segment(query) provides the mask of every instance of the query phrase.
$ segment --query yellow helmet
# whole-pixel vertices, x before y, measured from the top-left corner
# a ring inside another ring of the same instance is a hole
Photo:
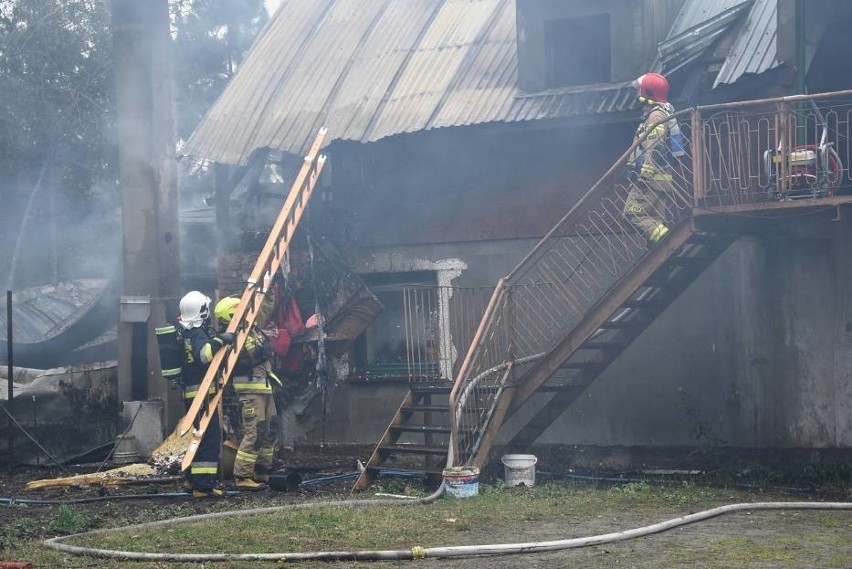
[[[218,320],[223,323],[229,323],[233,317],[235,311],[240,302],[240,299],[235,297],[223,297],[216,305],[214,313]]]

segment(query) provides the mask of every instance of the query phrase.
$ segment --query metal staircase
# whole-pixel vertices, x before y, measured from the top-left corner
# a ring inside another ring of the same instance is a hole
[[[815,185],[800,192],[802,141],[829,140],[840,157],[849,155],[851,92],[745,102],[686,110],[675,115],[690,140],[686,155],[675,162],[668,197],[658,214],[670,229],[663,240],[652,245],[624,218],[625,203],[631,191],[647,191],[644,181],[624,174],[635,143],[509,274],[499,281],[450,391],[446,385],[434,386],[430,393],[414,383],[354,487],[365,488],[400,453],[421,457],[420,463],[407,469],[434,472],[446,465],[484,465],[504,420],[535,392],[551,393],[549,400],[510,441],[509,448],[526,449],[736,238],[735,232],[722,232],[702,223],[708,217],[748,212],[755,217],[767,212],[851,203],[852,196],[839,196],[837,191],[852,184],[847,163],[818,164],[820,149],[816,148],[813,176],[806,178]],[[422,443],[406,442],[413,432],[422,437]]]

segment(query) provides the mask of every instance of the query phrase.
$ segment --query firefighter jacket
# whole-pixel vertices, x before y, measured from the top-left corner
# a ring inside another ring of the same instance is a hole
[[[667,143],[667,139],[669,135],[669,116],[674,110],[669,103],[664,104],[655,104],[647,109],[642,121],[637,128],[634,141],[640,141],[636,149],[631,161],[634,167],[638,169],[640,174],[644,178],[659,180],[671,180],[670,158]],[[640,142],[641,137],[647,132],[646,137]]]
[[[215,353],[223,346],[222,342],[209,327],[201,326],[202,327],[188,329],[182,333],[184,344],[184,363],[182,375],[184,399],[193,399],[197,393],[198,388]],[[210,393],[214,393],[214,386],[210,385]]]
[[[269,341],[257,324],[265,325],[270,319],[274,299],[272,295],[267,295],[260,308],[256,322],[248,336],[239,357],[233,373],[232,384],[237,394],[250,393],[271,393],[273,384],[282,384],[272,370],[271,360],[274,355]]]

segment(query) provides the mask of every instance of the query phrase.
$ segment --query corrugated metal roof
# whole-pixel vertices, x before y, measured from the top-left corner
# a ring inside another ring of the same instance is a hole
[[[755,0],[744,26],[734,43],[716,79],[714,86],[733,83],[746,74],[759,74],[779,66],[780,63],[777,58],[777,0]]]
[[[513,0],[286,0],[256,41],[238,72],[192,136],[183,152],[224,163],[245,164],[255,148],[268,147],[300,155],[321,125],[329,127],[328,142],[337,139],[370,142],[395,134],[434,128],[502,121],[522,121],[630,109],[635,93],[625,84],[597,90],[587,88],[519,97],[517,86],[516,18]]]
[[[672,38],[677,36],[704,23],[717,17],[728,10],[735,7],[750,3],[753,0],[686,0],[674,22],[670,31],[667,37]]]
[[[705,52],[709,48],[737,22],[744,11],[750,7],[751,0],[737,4],[699,23],[676,34],[670,33],[668,38],[658,46],[659,59],[658,64],[663,73],[670,73],[700,58]],[[688,2],[684,7],[673,29],[680,29],[681,24],[689,20],[680,17],[684,12],[692,14],[692,8],[697,2]]]
[[[260,35],[233,79],[202,121],[183,152],[227,164],[245,164],[254,150],[265,147],[302,155],[322,124],[329,128],[328,140],[375,141],[395,134],[450,126],[560,118],[628,110],[634,106],[635,91],[627,84],[559,90],[533,94],[518,91],[515,0],[285,0]],[[764,12],[775,0],[687,0],[668,37],[672,38],[717,18],[725,22],[725,12],[754,1],[746,28],[735,44],[717,82],[732,82],[744,73],[757,73],[774,65],[775,21]],[[706,36],[716,39],[719,26],[709,25]],[[774,43],[762,44],[769,33]]]

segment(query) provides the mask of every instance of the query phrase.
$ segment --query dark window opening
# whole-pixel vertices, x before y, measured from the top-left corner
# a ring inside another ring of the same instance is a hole
[[[611,82],[611,37],[610,16],[606,14],[547,21],[545,28],[545,39],[547,63],[546,70],[547,87],[552,88]]]
[[[411,296],[406,293],[406,289],[425,286],[436,287],[437,273],[429,271],[415,271],[403,273],[387,273],[362,275],[366,284],[384,306],[383,310],[376,319],[359,338],[354,347],[351,378],[356,379],[395,379],[406,380],[420,372],[411,366],[422,366],[422,363],[410,361],[409,346],[407,342],[407,333],[406,310],[411,311]]]

